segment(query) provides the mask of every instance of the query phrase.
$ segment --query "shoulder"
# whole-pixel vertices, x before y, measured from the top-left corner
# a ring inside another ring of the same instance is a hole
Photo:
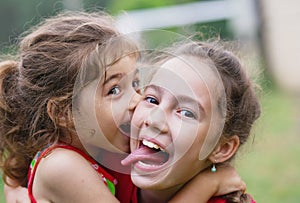
[[[74,177],[79,177],[82,175],[92,173],[89,175],[97,174],[91,166],[89,162],[82,156],[76,152],[68,149],[58,148],[54,149],[48,154],[41,159],[36,172],[36,176],[41,177],[39,178],[45,179],[52,182],[58,179],[62,180]]]
[[[39,197],[49,197],[50,201],[54,201],[69,200],[72,198],[78,197],[78,199],[82,198],[94,189],[101,190],[107,190],[107,189],[100,176],[92,167],[90,163],[82,156],[76,152],[71,150],[58,148],[53,150],[46,156],[42,158],[37,168],[33,186],[33,192],[34,196]],[[80,197],[78,191],[80,191]]]
[[[40,160],[37,170],[41,171],[41,169],[47,169],[45,170],[52,169],[56,169],[65,170],[75,165],[77,165],[77,163],[88,163],[83,157],[75,152],[68,149],[59,148],[55,148],[43,155]]]

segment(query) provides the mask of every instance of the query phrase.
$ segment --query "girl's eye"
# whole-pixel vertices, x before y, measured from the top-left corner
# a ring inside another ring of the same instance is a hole
[[[118,95],[121,91],[119,87],[117,86],[113,87],[113,88],[109,90],[108,95]]]
[[[149,103],[155,104],[158,105],[159,104],[157,100],[153,97],[152,97],[149,96],[144,99]]]
[[[178,112],[183,116],[189,118],[196,119],[196,116],[194,115],[195,114],[188,110],[179,110]]]

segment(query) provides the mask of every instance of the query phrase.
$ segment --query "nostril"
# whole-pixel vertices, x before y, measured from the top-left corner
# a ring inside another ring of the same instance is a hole
[[[150,123],[150,121],[146,120],[145,121],[144,119],[143,124],[148,127]]]

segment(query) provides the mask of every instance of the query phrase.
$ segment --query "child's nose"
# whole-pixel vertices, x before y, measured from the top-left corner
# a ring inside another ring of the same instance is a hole
[[[165,111],[158,107],[157,107],[153,109],[152,109],[149,114],[147,118],[145,119],[144,124],[148,127],[150,127],[159,131],[159,133],[166,133],[168,132],[167,117]]]

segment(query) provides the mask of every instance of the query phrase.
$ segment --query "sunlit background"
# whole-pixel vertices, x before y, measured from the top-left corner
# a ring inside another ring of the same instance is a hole
[[[262,88],[261,99],[263,106],[263,114],[255,129],[254,136],[241,151],[235,162],[239,172],[247,184],[247,191],[252,194],[258,203],[295,203],[300,201],[300,160],[298,156],[300,152],[300,41],[300,0],[230,0],[208,1],[174,0],[62,0],[0,0],[0,49],[1,55],[14,52],[14,45],[17,41],[20,34],[43,19],[53,15],[63,10],[85,10],[90,11],[101,9],[106,11],[115,17],[118,28],[125,33],[150,29],[163,29],[183,34],[192,34],[201,31],[203,38],[219,37],[224,40],[234,40],[239,42],[242,55],[245,62],[252,71],[256,73],[255,77]],[[3,189],[0,189],[0,202],[4,202]]]

